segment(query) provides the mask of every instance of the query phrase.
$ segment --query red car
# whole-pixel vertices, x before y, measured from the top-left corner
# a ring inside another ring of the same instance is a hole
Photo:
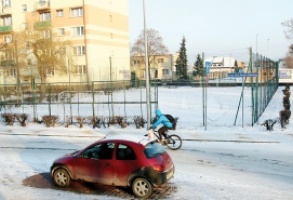
[[[150,196],[154,187],[157,187],[165,183],[173,177],[174,173],[174,164],[169,154],[165,151],[163,147],[155,141],[147,138],[133,139],[124,139],[106,138],[96,142],[85,148],[79,151],[77,151],[55,160],[51,168],[51,174],[55,184],[61,187],[65,187],[70,185],[71,180],[80,180],[107,185],[131,187],[134,195],[140,198],[146,198]]]

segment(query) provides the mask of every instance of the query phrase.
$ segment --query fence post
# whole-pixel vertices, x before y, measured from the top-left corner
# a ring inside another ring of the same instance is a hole
[[[94,83],[92,80],[92,87],[91,85],[92,89],[92,105],[93,119],[95,116],[95,111],[94,107],[95,99],[94,87]]]
[[[49,115],[51,118],[51,84],[49,84]]]

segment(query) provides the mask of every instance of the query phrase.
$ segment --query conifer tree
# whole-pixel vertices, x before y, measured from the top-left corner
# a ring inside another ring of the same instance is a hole
[[[180,79],[188,79],[187,70],[187,62],[186,45],[186,41],[184,36],[181,43],[181,46],[179,52],[179,56],[176,61],[175,68],[176,66],[176,74],[179,80]]]
[[[200,54],[198,54],[196,58],[196,60],[194,64],[193,75],[194,76],[204,76],[205,74],[205,70],[203,64],[203,60]]]

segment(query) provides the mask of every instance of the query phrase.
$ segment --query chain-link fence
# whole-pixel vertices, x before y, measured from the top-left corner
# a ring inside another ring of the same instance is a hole
[[[279,80],[278,75],[278,63],[267,58],[267,57],[257,54],[253,54],[253,70],[258,73],[258,77],[252,82],[252,94],[253,114],[252,119],[253,119],[252,123],[256,123],[266,108],[276,91],[277,91],[279,82],[277,81]]]
[[[2,85],[1,89],[1,113],[16,113],[29,115],[28,121],[41,121],[44,116],[57,116],[60,123],[73,123],[81,119],[86,120],[92,120],[94,118],[102,123],[118,123],[119,119],[126,123],[132,123],[136,117],[146,122],[147,110],[146,108],[147,102],[145,81],[137,81],[134,83],[130,81],[114,81],[112,82],[94,82],[88,83],[82,82],[60,83],[40,84],[30,85],[32,84],[10,85]],[[151,84],[150,91],[150,101],[152,111],[158,103],[157,88],[156,84]]]

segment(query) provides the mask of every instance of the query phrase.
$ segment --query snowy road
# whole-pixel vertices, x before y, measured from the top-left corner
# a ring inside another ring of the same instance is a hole
[[[169,151],[174,161],[176,168],[175,178],[163,188],[169,192],[158,190],[153,197],[155,199],[161,198],[172,199],[191,199],[195,200],[200,199],[230,199],[228,200],[237,199],[277,199],[288,200],[293,199],[293,151],[292,144],[288,143],[236,143],[214,142],[184,142],[182,149],[175,151]],[[61,190],[53,186],[50,178],[48,178],[49,169],[54,159],[71,151],[82,148],[93,142],[96,138],[92,138],[45,136],[0,135],[1,145],[1,153],[0,160],[1,168],[0,175],[1,179],[0,196],[0,200],[37,200],[68,199],[72,200],[79,199],[134,199],[133,195],[118,188],[111,189],[107,192],[108,188],[97,193],[93,194],[89,192],[88,194],[82,193],[77,190]],[[33,182],[41,175],[47,175],[40,181],[47,182],[42,187]]]

